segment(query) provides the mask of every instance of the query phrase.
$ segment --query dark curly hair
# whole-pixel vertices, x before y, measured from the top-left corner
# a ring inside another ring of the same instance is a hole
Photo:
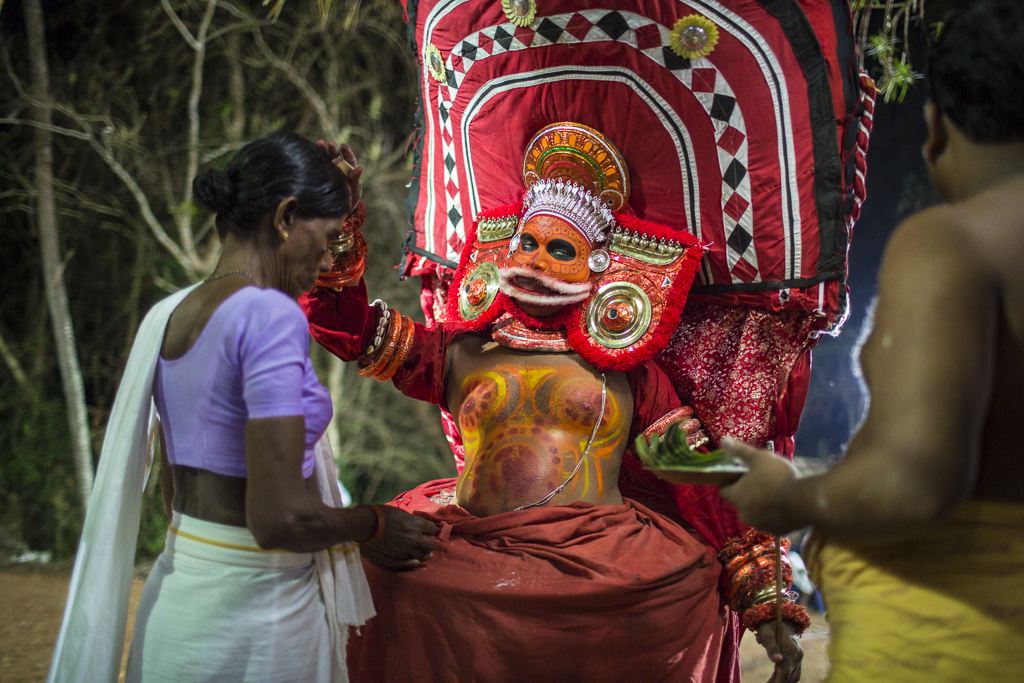
[[[978,143],[1024,141],[1024,3],[1020,0],[978,0],[966,8],[952,11],[946,20],[935,43],[931,46],[928,73],[931,99],[957,126],[970,140]]]
[[[294,196],[298,201],[297,215],[306,218],[335,218],[347,215],[351,209],[348,183],[345,174],[334,164],[325,150],[298,134],[281,132],[248,143],[230,160],[223,170],[210,170],[193,179],[193,192],[197,202],[216,213],[216,228],[222,240],[229,232],[247,240],[254,235],[265,215],[276,208],[285,197]]]

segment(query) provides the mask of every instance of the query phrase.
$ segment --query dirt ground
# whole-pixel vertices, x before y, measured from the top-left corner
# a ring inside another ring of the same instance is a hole
[[[0,683],[40,683],[45,680],[54,646],[59,630],[68,589],[70,571],[27,565],[0,568]],[[812,616],[812,625],[802,639],[805,652],[802,682],[820,683],[827,673],[828,666],[825,652],[828,640],[828,626],[822,617]],[[768,680],[772,665],[752,637],[745,637],[741,645],[743,683],[762,683]],[[135,611],[144,581],[138,577],[133,584],[126,641],[125,658],[132,631]]]

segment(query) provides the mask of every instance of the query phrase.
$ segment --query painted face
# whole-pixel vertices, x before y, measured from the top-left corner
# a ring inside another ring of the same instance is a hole
[[[587,261],[592,248],[587,239],[567,222],[559,218],[546,215],[537,215],[528,220],[522,229],[518,247],[508,260],[508,266],[513,267],[529,268],[569,283],[578,283],[588,280],[591,274]]]

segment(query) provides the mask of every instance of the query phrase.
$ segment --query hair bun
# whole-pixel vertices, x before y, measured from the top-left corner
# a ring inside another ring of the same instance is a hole
[[[222,170],[212,169],[201,175],[196,177],[193,183],[193,193],[197,201],[217,214],[226,214],[235,206],[237,195],[237,190],[234,182]]]

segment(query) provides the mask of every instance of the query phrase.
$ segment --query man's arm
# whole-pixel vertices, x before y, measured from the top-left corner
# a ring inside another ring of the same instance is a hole
[[[972,493],[977,475],[983,425],[990,398],[999,285],[950,209],[939,207],[916,215],[899,227],[887,247],[881,270],[873,328],[861,354],[861,366],[870,396],[868,416],[848,447],[845,458],[825,474],[796,480],[787,466],[738,445],[735,451],[750,462],[753,470],[736,484],[722,489],[723,496],[736,504],[745,520],[764,530],[779,532],[811,525],[835,537],[908,533],[943,518]]]
[[[364,280],[355,285],[338,290],[317,288],[299,298],[299,303],[307,317],[312,338],[342,360],[355,361],[360,357],[372,338],[376,325],[376,315],[368,303]],[[446,407],[444,392],[447,352],[449,346],[458,336],[467,332],[465,326],[455,323],[442,323],[430,328],[414,322],[414,333],[408,354],[390,380],[404,395]]]

